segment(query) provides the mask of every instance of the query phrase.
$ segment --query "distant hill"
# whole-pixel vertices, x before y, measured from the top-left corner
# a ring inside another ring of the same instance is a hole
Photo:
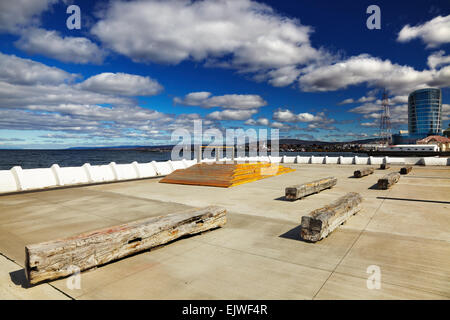
[[[73,147],[65,149],[67,150],[125,150],[134,149],[132,150],[149,149],[158,149],[167,148],[171,148],[175,145],[164,145],[148,146],[138,145],[140,146],[134,145],[123,145],[121,146],[116,146],[96,147]]]
[[[379,139],[375,138],[356,140],[342,142],[331,142],[315,140],[309,141],[311,140],[291,139],[279,139],[279,145],[300,145],[304,146],[321,145],[331,145],[354,144],[376,143]],[[175,145],[156,145],[152,146],[138,145],[124,145],[120,146],[94,147],[74,147],[66,149],[68,150],[140,150],[163,149],[171,149]],[[268,143],[270,146],[270,139]],[[245,144],[248,145],[248,143]]]
[[[316,141],[312,141],[296,139],[281,139],[279,140],[279,144],[298,145],[307,145],[305,146],[314,145],[331,145],[352,144],[358,144],[373,143],[379,140],[378,138],[371,138],[369,139],[365,139],[355,140],[342,142],[338,142]]]

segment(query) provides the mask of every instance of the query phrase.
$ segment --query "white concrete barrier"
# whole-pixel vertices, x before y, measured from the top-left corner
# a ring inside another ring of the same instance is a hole
[[[171,160],[164,162],[156,162],[156,170],[159,176],[160,175],[167,175],[173,172],[174,171],[172,168],[170,163],[168,162]],[[214,158],[213,161],[215,161]]]
[[[57,182],[51,168],[40,168],[36,169],[23,169],[23,190],[27,190],[38,189],[57,186]]]
[[[270,162],[269,156],[260,156],[259,159],[259,161],[264,162]]]
[[[135,179],[139,178],[135,168],[133,165],[134,164],[116,164],[115,167],[117,172],[118,178],[118,180],[126,180]]]
[[[108,182],[116,180],[114,174],[110,165],[93,165],[91,166],[90,167],[90,172],[91,174],[90,178],[91,182],[95,183]]]
[[[405,164],[405,158],[389,157],[389,163],[392,164]]]
[[[381,165],[383,162],[383,158],[381,157],[376,157],[370,156],[369,159],[369,164],[374,165]]]
[[[20,166],[15,166],[10,170],[16,182],[18,191],[26,190],[24,185],[23,170]]]
[[[88,177],[86,172],[84,168],[82,167],[61,167],[60,171],[61,173],[61,181],[63,185],[67,185],[82,184],[89,183]]]
[[[138,163],[139,172],[140,172],[142,178],[146,178],[153,177],[157,176],[157,173],[152,163]]]
[[[184,160],[173,161],[142,163],[134,162],[130,164],[117,164],[113,162],[107,165],[91,165],[87,163],[80,167],[60,167],[56,163],[49,168],[23,169],[18,165],[8,170],[0,170],[0,193],[4,193],[64,186],[106,182],[154,177],[171,174],[174,170],[187,168],[196,164],[197,160]],[[406,158],[398,157],[354,157],[298,156],[277,156],[245,157],[235,158],[236,161],[245,162],[264,161],[274,163],[292,163],[305,164],[309,163],[316,164],[367,164],[372,165],[384,163],[436,166],[450,166],[450,158],[426,157],[410,157]],[[216,161],[212,158],[201,160],[208,163]],[[221,161],[232,161],[228,158],[222,158]]]
[[[51,167],[52,172],[55,178],[58,187],[59,186],[63,186],[63,184],[61,174],[61,169],[58,164],[53,164]]]
[[[354,159],[354,163],[360,165],[364,165],[369,164],[369,158],[367,157],[363,157],[355,156]]]
[[[269,156],[269,162],[272,163],[280,163],[282,161],[282,157],[280,156],[274,157],[276,156]]]
[[[323,156],[311,156],[311,158],[310,163],[313,164],[324,164],[325,157]]]
[[[306,164],[310,162],[310,156],[296,156],[296,163],[299,164]]]
[[[427,157],[425,157],[423,158],[422,159],[422,163],[427,166],[443,166],[448,164],[448,159],[446,158]]]
[[[187,168],[196,164],[197,164],[197,160],[184,160],[183,158],[183,162],[186,164],[186,168]]]
[[[296,157],[294,156],[283,156],[282,163],[295,163]]]
[[[339,159],[339,164],[353,164],[354,158],[352,157],[346,157],[340,156]]]
[[[184,162],[180,160],[181,161],[173,161],[171,162],[173,170],[183,169],[187,168],[186,167]]]
[[[19,189],[13,174],[10,170],[1,170],[0,173],[0,193],[3,193],[14,192],[21,190]]]
[[[338,164],[339,158],[340,157],[326,157],[325,162],[326,160],[326,164]]]

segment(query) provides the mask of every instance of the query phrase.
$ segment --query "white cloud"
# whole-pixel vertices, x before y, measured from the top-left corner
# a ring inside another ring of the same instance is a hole
[[[310,113],[302,113],[296,114],[289,110],[290,109],[285,109],[279,108],[273,112],[273,119],[277,121],[284,122],[310,122],[323,121],[325,120],[324,116],[325,115],[321,112],[316,115],[314,115]]]
[[[362,103],[372,101],[376,99],[375,97],[371,96],[365,97],[367,96],[364,96],[356,100],[352,99],[354,98],[349,98],[344,100],[339,103],[338,104],[338,105],[342,105],[356,103]]]
[[[97,22],[91,30],[103,43],[117,52],[132,58],[134,61],[176,64],[185,60],[204,61],[209,65],[228,67],[244,72],[256,73],[259,77],[268,78],[273,85],[280,86],[292,83],[298,76],[297,66],[328,57],[325,53],[312,47],[309,38],[312,29],[296,20],[279,15],[268,6],[249,0],[228,0],[206,1],[171,0],[163,1],[150,0],[148,1],[112,1],[103,14],[104,18]]]
[[[7,55],[0,53],[0,80],[15,84],[58,84],[68,80],[74,79],[75,75],[69,73],[58,68],[48,66],[32,60],[20,58],[14,55]]]
[[[192,106],[199,106],[205,108],[219,107],[229,109],[255,109],[266,105],[267,103],[258,95],[229,94],[220,96],[214,96],[209,92],[194,92],[188,94],[183,98],[174,97],[174,103]]]
[[[445,67],[444,67],[439,70],[435,72],[435,76],[433,80],[429,82],[430,87],[431,86],[440,87],[449,87],[450,85],[450,65]]]
[[[362,125],[360,126],[371,127],[376,127],[380,125],[375,122],[365,122],[360,124]]]
[[[400,96],[396,96],[389,98],[389,103],[392,104],[407,103],[408,101],[408,95],[398,95]],[[377,100],[377,103],[381,104],[381,100]]]
[[[350,98],[346,99],[338,103],[338,105],[342,105],[355,103],[355,100],[353,98]]]
[[[13,107],[18,108],[22,108],[31,105],[48,105],[71,104],[119,104],[130,105],[133,101],[130,99],[110,95],[106,95],[82,90],[68,84],[50,85],[23,85],[13,84],[2,81],[0,81],[0,108],[9,108]]]
[[[428,70],[418,71],[411,67],[394,64],[388,60],[382,60],[371,56],[367,54],[363,54],[329,65],[324,65],[316,68],[312,68],[302,75],[299,80],[301,88],[305,91],[334,91],[339,89],[343,89],[351,85],[356,85],[365,84],[380,87],[384,87],[393,94],[404,95],[409,93],[413,90],[429,86],[450,86],[450,80],[448,72],[445,68],[438,71],[434,70]]]
[[[39,28],[32,28],[23,32],[20,39],[15,42],[16,46],[30,54],[40,54],[65,62],[70,62],[82,64],[91,63],[99,64],[103,62],[105,55],[105,51],[101,49],[89,39],[82,37],[63,37],[56,31],[50,31]]]
[[[446,43],[450,43],[450,15],[444,17],[438,16],[427,22],[423,24],[412,27],[408,25],[404,26],[401,30],[398,35],[397,41],[402,42],[407,42],[417,38],[420,38],[425,44],[426,42],[428,48],[433,48]]]
[[[270,126],[273,128],[281,130],[288,130],[292,128],[292,126],[288,124],[276,121],[272,122]]]
[[[445,121],[450,120],[450,104],[442,104],[442,120]]]
[[[348,111],[350,112],[363,114],[373,112],[381,112],[382,108],[381,109],[381,104],[373,103],[366,103],[351,109]]]
[[[269,120],[266,118],[258,118],[257,120],[251,119],[249,119],[246,121],[245,122],[246,125],[252,125],[252,126],[256,125],[265,126],[269,126]]]
[[[267,78],[270,78],[269,83],[274,86],[277,87],[281,87],[286,86],[294,82],[298,77],[301,71],[294,66],[288,66],[270,71],[267,74]]]
[[[362,114],[364,119],[374,119],[374,122],[367,122],[361,123],[361,126],[370,127],[379,127],[380,125],[381,112],[382,112],[381,102],[377,101],[377,103],[367,103],[349,110],[349,112],[357,113]],[[390,114],[391,118],[390,120],[392,125],[402,125],[407,124],[408,120],[408,104],[400,104],[398,105],[390,105]]]
[[[217,120],[245,120],[249,119],[252,115],[257,113],[258,111],[253,109],[247,110],[239,110],[225,109],[227,110],[220,111],[216,111],[209,114],[207,116],[208,119]]]
[[[126,96],[131,95],[147,95],[154,94],[159,88],[151,78],[125,74],[100,74],[99,77],[94,76],[81,83],[75,84],[69,81],[76,76],[60,69],[50,67],[32,60],[6,55],[0,53],[0,128],[8,130],[35,130],[56,131],[60,134],[84,134],[86,139],[93,137],[99,137],[103,139],[120,139],[125,138],[142,139],[146,137],[153,139],[171,139],[167,131],[182,126],[192,126],[192,121],[199,118],[197,114],[181,115],[175,115],[163,113],[155,110],[134,105],[134,99]],[[215,122],[206,120],[203,126],[212,126]]]
[[[161,92],[163,88],[157,81],[147,76],[142,76],[123,73],[101,73],[87,79],[78,85],[79,88],[90,91],[105,94],[110,94],[128,96],[148,96],[155,95]]]
[[[103,73],[76,84],[67,80],[71,80],[76,76],[59,69],[50,67],[32,60],[0,54],[0,128],[7,130],[38,130],[52,132],[49,136],[45,137],[47,145],[63,139],[75,139],[79,137],[84,140],[83,144],[99,144],[99,141],[116,141],[135,141],[140,140],[152,143],[151,140],[170,142],[171,131],[181,128],[193,131],[193,121],[202,117],[197,114],[184,114],[174,115],[135,105],[132,95],[151,95],[162,89],[158,83],[148,77],[118,73]],[[213,115],[210,119],[204,119],[202,123],[205,130],[209,128],[222,128]],[[236,118],[245,117],[243,113],[234,114],[227,111],[217,118]],[[251,115],[258,110],[243,110]]]
[[[45,11],[59,0],[15,0],[13,1],[0,1],[0,32],[17,32],[25,26],[38,25],[39,23],[41,13]]]
[[[129,106],[125,107],[115,106],[107,108],[96,105],[70,105],[49,106],[29,106],[28,109],[0,109],[0,127],[4,129],[17,130],[39,130],[56,132],[61,132],[64,134],[81,134],[85,135],[106,138],[119,138],[130,137],[130,132],[138,134],[134,137],[153,137],[160,134],[157,128],[164,128],[170,125],[175,119],[173,116],[149,109],[136,106]]]
[[[445,52],[444,50],[440,50],[440,51],[435,52],[429,56],[427,62],[428,66],[432,69],[434,69],[439,66],[443,65],[450,64],[450,55],[444,56]]]

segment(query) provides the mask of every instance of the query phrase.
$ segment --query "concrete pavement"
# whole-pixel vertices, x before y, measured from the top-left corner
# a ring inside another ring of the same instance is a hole
[[[389,190],[378,190],[373,187],[380,177],[390,171],[398,171],[400,167],[392,166],[390,170],[375,170],[374,174],[360,179],[352,178],[353,171],[367,166],[349,165],[292,165],[294,172],[230,188],[179,185],[158,183],[159,179],[151,179],[0,196],[0,253],[5,256],[0,258],[0,297],[4,299],[36,299],[35,292],[45,298],[56,299],[69,297],[79,299],[450,299],[450,169],[446,167],[416,167]],[[165,214],[191,207],[202,207],[208,205],[221,205],[230,211],[226,227],[185,239],[82,273],[80,289],[68,289],[66,278],[29,288],[22,288],[19,280],[11,278],[10,273],[19,275],[24,266],[24,246],[28,244],[69,236],[150,216]],[[325,239],[313,244],[299,240],[299,228],[301,216],[336,199],[350,191],[359,192],[364,198],[363,209]],[[285,186],[309,181],[333,175],[339,180],[334,188],[293,202],[283,201]],[[379,266],[381,273],[381,289],[368,289],[366,283],[369,276],[367,269],[370,265]],[[14,292],[8,289],[12,285],[20,287]]]

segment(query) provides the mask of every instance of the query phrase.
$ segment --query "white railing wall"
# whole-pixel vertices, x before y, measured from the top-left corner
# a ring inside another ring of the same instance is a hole
[[[169,161],[143,163],[133,162],[129,164],[117,164],[113,162],[106,165],[91,165],[87,163],[80,167],[60,167],[57,163],[48,168],[22,169],[19,165],[7,170],[0,170],[0,193],[7,193],[56,187],[90,184],[148,178],[168,175],[177,169],[184,169],[196,164],[198,160],[188,160],[184,159],[177,161]],[[362,157],[356,156],[352,157],[306,156],[278,156],[240,157],[234,159],[237,161],[248,162],[263,161],[272,163],[301,164],[376,165],[383,163],[434,166],[450,166],[450,158],[424,157],[410,157],[406,158],[394,157]],[[215,159],[203,159],[202,162],[208,163],[215,162]],[[228,158],[222,158],[221,161],[232,161]]]

